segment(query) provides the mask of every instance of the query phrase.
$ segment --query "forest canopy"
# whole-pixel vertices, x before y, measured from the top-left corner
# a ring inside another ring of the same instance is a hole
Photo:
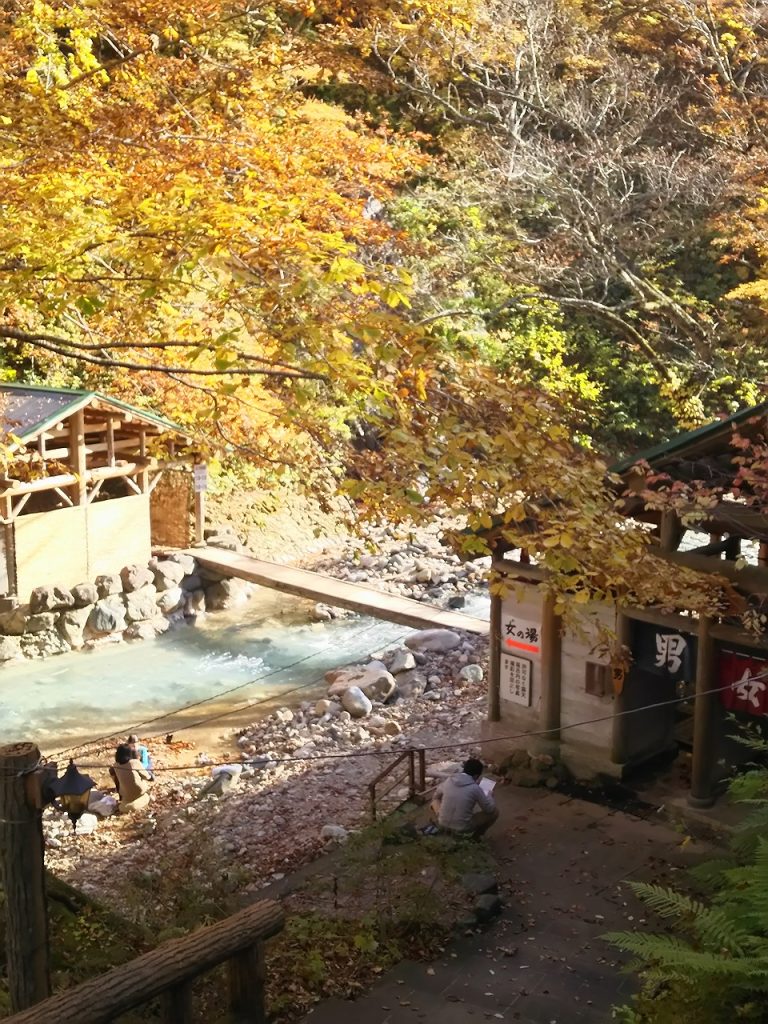
[[[768,96],[768,10],[756,0],[435,0],[280,2],[11,0],[3,8],[2,58],[0,281],[2,373],[11,379],[93,387],[160,410],[195,431],[202,445],[225,446],[273,473],[291,473],[316,493],[344,492],[368,515],[426,515],[445,507],[478,527],[503,514],[511,539],[526,543],[587,596],[625,590],[646,601],[658,579],[646,536],[617,527],[608,464],[613,457],[761,399],[767,370],[766,120]],[[722,601],[683,573],[665,584],[670,604]],[[572,538],[593,538],[577,555]]]

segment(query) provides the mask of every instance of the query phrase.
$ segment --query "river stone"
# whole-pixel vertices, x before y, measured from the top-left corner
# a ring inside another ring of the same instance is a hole
[[[494,875],[481,873],[468,873],[461,876],[461,883],[466,892],[477,896],[487,894],[494,894],[498,892],[498,885],[497,880]]]
[[[228,578],[212,584],[206,588],[206,609],[211,610],[226,610],[242,606],[249,600],[249,588],[245,581],[235,578]]]
[[[91,636],[99,636],[124,631],[126,624],[126,610],[121,599],[117,594],[110,597],[104,598],[98,601],[91,611],[87,623],[87,630]]]
[[[61,614],[58,621],[58,628],[61,635],[71,648],[78,649],[84,645],[84,628],[93,606],[78,607],[70,609]]]
[[[452,650],[460,646],[461,638],[456,632],[446,629],[430,629],[420,631],[406,639],[405,644],[410,650],[445,652]]]
[[[393,675],[415,668],[416,662],[413,654],[408,648],[401,648],[395,652],[389,667],[390,671]]]
[[[359,687],[355,686],[351,686],[343,692],[341,699],[343,708],[354,718],[363,718],[370,714],[372,707],[372,703]]]
[[[34,634],[53,629],[57,618],[56,613],[48,611],[30,615],[27,619],[25,632],[28,634]]]
[[[416,670],[412,670],[398,675],[397,680],[397,689],[401,697],[407,699],[423,694],[426,690],[427,686],[427,679],[423,674]]]
[[[319,717],[324,715],[329,712],[330,709],[334,703],[330,700],[322,698],[317,701],[314,707],[314,714]]]
[[[111,595],[122,593],[123,589],[122,579],[118,574],[103,574],[96,577],[96,587],[99,598],[105,598]]]
[[[177,562],[169,560],[163,560],[157,562],[152,568],[155,585],[158,591],[166,591],[179,586],[185,574],[183,567]]]
[[[185,597],[185,603],[184,612],[186,617],[195,617],[205,613],[206,607],[206,602],[205,591],[202,589],[197,589],[190,592],[184,591]]]
[[[484,677],[483,668],[478,664],[468,664],[461,668],[458,674],[460,680],[471,683],[478,683],[482,681]]]
[[[325,679],[329,686],[328,692],[330,696],[341,696],[345,690],[352,686],[357,686],[364,690],[380,680],[384,681],[387,686],[394,682],[393,678],[382,661],[373,660],[366,665],[356,665],[329,671],[325,673]]]
[[[17,636],[0,636],[0,662],[3,662],[20,659],[23,655],[20,638]]]
[[[146,619],[142,621],[133,621],[123,633],[123,638],[129,641],[134,640],[145,640],[152,639],[156,636],[156,632],[153,621]]]
[[[34,589],[30,597],[30,612],[33,614],[58,610],[74,606],[74,598],[69,590],[59,585],[43,586]]]
[[[70,646],[54,628],[38,633],[26,635],[20,639],[21,646],[25,656],[29,658],[46,658],[53,655],[64,653],[70,651]]]
[[[156,588],[152,585],[147,585],[139,589],[122,595],[126,610],[126,617],[129,622],[134,622],[151,619],[157,614],[157,595]]]
[[[95,604],[99,596],[97,587],[94,583],[86,582],[75,585],[72,589],[71,593],[74,600],[74,608],[82,608],[89,605]]]
[[[185,576],[190,576],[197,572],[197,564],[195,558],[191,555],[184,552],[171,552],[166,557],[169,562],[175,562],[180,565]]]
[[[164,615],[160,614],[153,619],[151,621],[156,635],[160,635],[169,630],[171,623]]]
[[[476,920],[480,923],[486,923],[502,913],[502,904],[498,895],[491,893],[486,893],[478,896],[473,905],[473,910]]]
[[[462,594],[455,594],[448,598],[447,607],[450,609],[457,610],[463,608],[466,603],[466,597]]]
[[[198,573],[192,573],[184,577],[181,582],[181,588],[188,592],[199,590],[203,588],[204,582],[202,576]]]
[[[125,566],[120,572],[120,576],[123,584],[123,589],[127,592],[132,592],[150,584],[154,584],[154,574],[148,567],[134,564],[134,565]]]
[[[185,598],[184,592],[179,586],[175,586],[158,594],[156,599],[157,607],[165,614],[170,614],[178,610],[184,604]]]
[[[359,685],[364,694],[372,701],[377,701],[384,703],[394,697],[397,691],[397,686],[395,678],[389,673],[385,674],[381,674],[369,682],[364,682]]]
[[[12,636],[20,636],[24,634],[26,627],[26,623],[28,611],[28,606],[20,606],[10,611],[0,614],[0,633]]]

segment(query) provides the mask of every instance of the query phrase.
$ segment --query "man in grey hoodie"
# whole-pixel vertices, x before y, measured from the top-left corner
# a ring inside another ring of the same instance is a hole
[[[447,778],[437,789],[432,805],[441,828],[451,832],[479,837],[498,819],[498,811],[492,796],[478,785],[484,769],[483,763],[474,757],[465,762],[461,771]],[[479,811],[475,811],[475,806],[479,807]]]

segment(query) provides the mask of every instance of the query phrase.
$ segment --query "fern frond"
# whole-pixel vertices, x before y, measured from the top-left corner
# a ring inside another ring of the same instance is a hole
[[[693,919],[699,914],[705,911],[705,905],[692,897],[678,892],[672,889],[651,883],[637,882],[629,882],[630,887],[635,895],[640,899],[654,912],[664,918],[675,917]]]
[[[713,887],[722,881],[727,872],[733,870],[736,864],[735,858],[722,858],[704,862],[691,868],[688,872],[693,879],[701,884],[709,887]]]
[[[722,951],[734,956],[744,956],[751,945],[752,937],[747,927],[736,919],[724,908],[709,908],[697,913],[692,922],[694,930],[705,947],[714,952]]]
[[[605,938],[624,951],[632,953],[646,963],[660,977],[668,979],[677,978],[689,981],[717,976],[740,988],[763,991],[768,990],[768,960],[762,957],[750,957],[730,958],[708,951],[696,951],[687,943],[673,936],[626,933],[609,933]]]

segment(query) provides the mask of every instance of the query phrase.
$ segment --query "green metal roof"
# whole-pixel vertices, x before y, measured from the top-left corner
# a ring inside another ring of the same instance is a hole
[[[129,413],[164,430],[183,434],[187,433],[180,426],[154,413],[92,390],[53,388],[37,385],[1,383],[0,394],[5,400],[5,406],[2,411],[3,418],[14,434],[24,441],[41,433],[60,420],[87,406],[95,400]]]
[[[699,428],[676,435],[667,441],[624,458],[608,468],[610,472],[621,474],[625,472],[638,462],[643,461],[652,463],[680,454],[692,446],[697,446],[704,442],[715,439],[720,432],[726,433],[730,436],[731,428],[757,416],[768,414],[768,400],[757,405],[740,410],[729,417],[714,421]]]

